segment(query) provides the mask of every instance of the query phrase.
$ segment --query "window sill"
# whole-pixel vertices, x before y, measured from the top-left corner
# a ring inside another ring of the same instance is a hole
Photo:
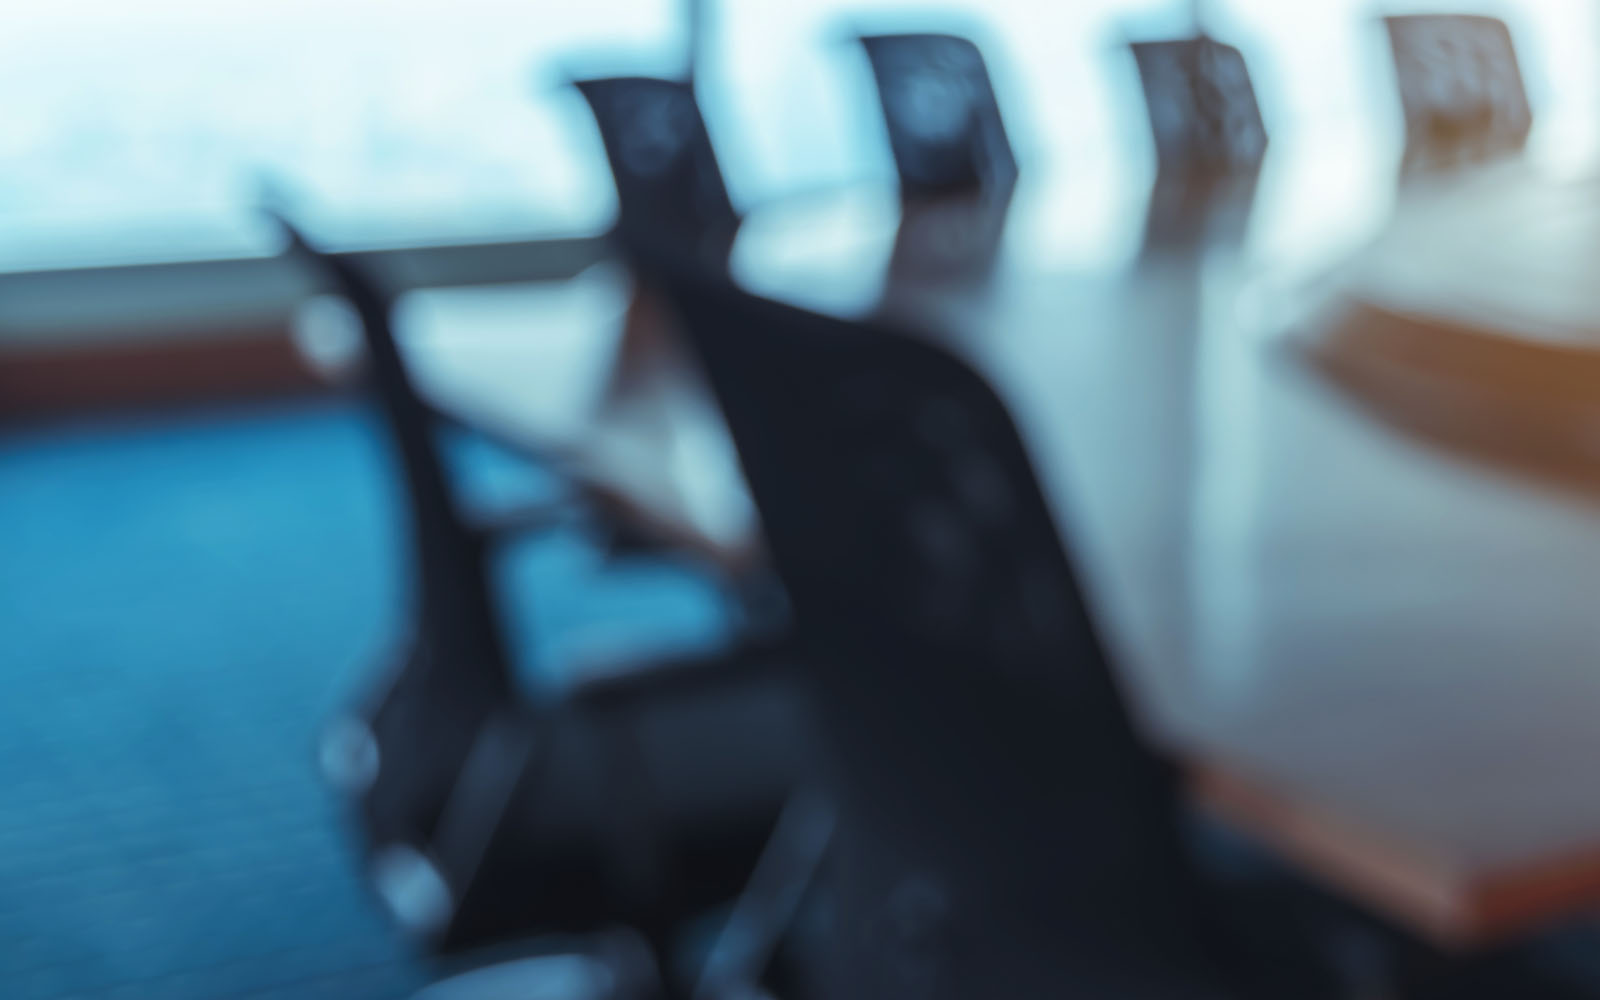
[[[323,382],[299,360],[290,331],[297,304],[323,289],[317,278],[282,256],[239,258],[0,274],[0,418],[34,417],[137,406],[315,390]],[[606,255],[604,236],[586,236],[354,251],[396,289],[568,279]]]

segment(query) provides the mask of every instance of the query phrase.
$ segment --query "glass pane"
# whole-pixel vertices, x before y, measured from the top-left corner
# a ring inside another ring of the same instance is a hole
[[[331,240],[389,243],[598,231],[614,212],[614,194],[592,124],[576,95],[559,85],[569,73],[680,73],[687,49],[686,0],[280,0],[269,5],[242,0],[59,0],[0,6],[0,268],[259,252],[263,241],[245,210],[263,173],[276,176],[302,195],[312,229]],[[865,60],[849,39],[853,31],[953,29],[983,42],[1014,145],[1028,170],[1061,170],[1123,186],[1141,184],[1151,142],[1127,40],[1176,36],[1191,31],[1192,0],[993,0],[931,6],[923,0],[705,0],[709,16],[700,94],[734,199],[743,207],[805,187],[893,173]],[[1270,132],[1279,137],[1332,124],[1358,135],[1397,129],[1392,73],[1374,10],[1366,1],[1207,0],[1200,5],[1214,31],[1245,51]],[[1600,84],[1590,48],[1600,33],[1600,9],[1588,0],[1525,0],[1488,9],[1511,23],[1541,127],[1534,138],[1591,134]],[[1460,8],[1460,0],[1424,0],[1405,9]]]
[[[265,4],[238,0],[60,0],[45,4],[6,4],[0,12],[0,214],[0,243],[49,255],[46,242],[104,257],[245,251],[251,244],[240,223],[261,175],[271,173],[301,192],[318,228],[386,240],[400,233],[435,238],[599,228],[609,215],[611,191],[579,101],[558,86],[564,62],[591,50],[678,54],[685,44],[676,0],[588,0],[571,4],[500,0],[289,0]]]

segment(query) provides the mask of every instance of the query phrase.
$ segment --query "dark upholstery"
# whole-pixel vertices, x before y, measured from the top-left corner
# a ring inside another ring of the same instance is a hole
[[[903,191],[910,196],[1008,187],[1015,181],[1017,167],[986,66],[978,47],[968,39],[942,34],[872,35],[861,39],[874,73],[892,151]]]
[[[575,84],[590,106],[601,135],[619,197],[619,227],[631,241],[651,240],[693,250],[711,260],[725,260],[740,220],[732,205],[691,82],[641,77],[615,77],[579,81]]]
[[[1486,159],[1521,149],[1532,127],[1532,115],[1510,32],[1503,21],[1484,16],[1439,14],[1385,17],[1406,125],[1408,163],[1431,165]]]
[[[1267,147],[1267,135],[1245,61],[1237,49],[1204,36],[1187,39],[1133,43],[1132,47],[1145,94],[1151,127],[1162,170],[1187,169],[1205,171],[1250,170],[1260,163]]]
[[[778,571],[787,585],[832,750],[843,813],[838,876],[840,996],[962,998],[978,996],[1231,997],[1220,962],[1204,943],[1207,931],[1178,833],[1175,773],[1141,736],[1129,712],[1021,442],[1001,402],[972,370],[926,343],[884,328],[846,324],[748,296],[725,283],[657,269],[681,313],[729,421]]]

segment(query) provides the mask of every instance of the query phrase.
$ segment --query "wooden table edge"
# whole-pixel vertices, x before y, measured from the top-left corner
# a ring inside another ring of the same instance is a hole
[[[1490,945],[1526,934],[1600,906],[1600,845],[1556,853],[1540,860],[1472,873],[1421,847],[1384,834],[1326,808],[1296,800],[1218,761],[1201,761],[1188,768],[1188,791],[1193,804],[1293,863],[1296,868],[1326,883],[1340,895],[1360,901],[1441,947],[1454,950]]]

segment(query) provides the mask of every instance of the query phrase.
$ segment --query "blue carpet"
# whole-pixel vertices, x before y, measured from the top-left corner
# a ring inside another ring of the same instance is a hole
[[[348,830],[313,767],[317,728],[403,636],[409,591],[402,509],[383,439],[364,409],[345,403],[316,403],[0,434],[0,672],[0,996],[11,998],[396,997],[422,984],[424,973],[357,880]],[[501,567],[513,641],[526,670],[548,681],[589,646],[699,646],[716,642],[727,627],[715,587],[685,570],[663,565],[604,567],[592,543],[571,534],[518,544]],[[457,450],[469,488],[495,499],[551,488],[548,482],[478,448]]]

